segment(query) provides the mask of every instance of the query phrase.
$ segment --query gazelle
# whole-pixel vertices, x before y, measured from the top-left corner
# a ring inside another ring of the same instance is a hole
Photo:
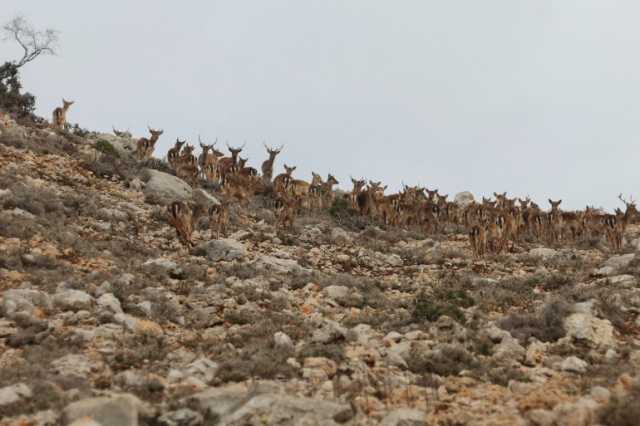
[[[148,138],[143,137],[137,140],[137,148],[136,153],[138,160],[142,160],[150,158],[155,148],[155,145],[159,138],[163,134],[163,130],[155,130],[147,126],[151,136]]]
[[[485,227],[479,224],[478,224],[472,227],[469,233],[470,243],[474,257],[478,258],[483,257],[486,252],[487,246],[487,237]]]
[[[208,212],[209,216],[209,226],[211,230],[211,238],[214,238],[214,230],[215,232],[215,238],[219,239],[221,235],[226,237],[226,232],[229,221],[229,210],[227,206],[222,204],[211,205]]]
[[[339,182],[332,174],[328,174],[327,180],[321,184],[320,188],[320,192],[321,208],[325,208],[331,206],[334,197],[333,190],[333,186],[339,184]]]
[[[52,117],[52,127],[60,129],[64,129],[66,122],[66,115],[70,106],[74,104],[75,101],[67,101],[64,99],[62,99],[63,103],[63,107],[58,107],[53,110]]]
[[[177,163],[176,172],[177,177],[186,181],[193,187],[197,182],[199,171],[196,157],[193,153],[195,147],[188,144],[183,148]]]
[[[173,147],[168,150],[167,156],[167,160],[171,168],[175,170],[177,166],[180,156],[180,151],[182,147],[186,142],[186,140],[182,141],[178,138],[177,138],[175,143]]]
[[[218,176],[219,174],[221,184],[225,185],[227,180],[227,176],[232,173],[237,164],[239,155],[244,148],[245,144],[238,148],[232,148],[227,143],[227,147],[231,154],[231,157],[224,157],[218,160]]]
[[[296,166],[289,166],[285,164],[284,165],[285,172],[278,175],[274,178],[273,182],[273,186],[274,192],[279,193],[284,193],[288,188],[292,180],[292,173],[296,170]]]
[[[352,177],[350,177],[353,187],[350,196],[351,206],[354,210],[358,209],[358,204],[357,200],[358,196],[363,190],[366,184],[366,180],[363,179],[357,180]]]
[[[183,244],[190,247],[194,245],[192,241],[193,225],[193,212],[190,206],[184,202],[176,201],[167,206],[168,216],[169,223],[174,226],[178,237]]]
[[[275,204],[276,216],[276,227],[291,228],[294,222],[296,207],[297,203],[295,199],[285,194],[277,196]]]
[[[263,162],[261,168],[262,172],[262,176],[265,183],[270,183],[272,178],[273,172],[274,163],[277,155],[280,154],[284,146],[283,145],[276,149],[271,148],[267,146],[267,145],[263,143],[267,151],[269,158]]]

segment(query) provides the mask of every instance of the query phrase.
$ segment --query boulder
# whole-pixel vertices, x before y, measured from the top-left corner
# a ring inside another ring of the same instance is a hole
[[[380,424],[382,426],[420,426],[426,424],[426,417],[425,412],[420,410],[407,408],[402,408],[391,411],[383,418]]]
[[[242,258],[246,255],[246,248],[241,242],[231,239],[220,239],[218,240],[211,240],[200,245],[194,249],[194,254],[207,257],[211,261],[215,262],[222,261],[231,261]]]
[[[570,356],[563,360],[560,367],[562,371],[564,371],[581,374],[586,372],[588,366],[587,362],[575,356]]]
[[[613,325],[607,320],[598,318],[588,313],[577,312],[568,316],[564,322],[565,329],[568,337],[577,340],[586,342],[593,346],[610,346],[615,344],[615,340],[613,332]]]
[[[12,404],[32,396],[32,391],[26,384],[22,383],[18,383],[13,385],[0,388],[0,407],[7,405]]]
[[[90,309],[94,301],[93,297],[84,291],[72,289],[65,289],[57,292],[54,296],[54,301],[55,305],[64,310],[69,310],[73,311],[86,310]]]
[[[102,140],[107,142],[112,145],[116,152],[121,157],[133,156],[133,155],[137,149],[137,143],[133,138],[119,137],[115,135],[107,133],[101,133],[91,137],[97,141],[95,142]]]
[[[464,208],[471,204],[475,201],[475,199],[472,193],[468,191],[464,191],[464,192],[457,193],[454,198],[454,202],[461,208]]]
[[[159,204],[166,205],[176,201],[191,201],[193,193],[192,188],[185,182],[175,176],[166,173],[151,169],[146,169],[147,179],[143,192],[146,202],[153,204]]]
[[[63,411],[63,415],[64,423],[70,423],[82,418],[88,418],[94,420],[103,426],[138,426],[138,416],[140,411],[146,411],[144,404],[136,397],[130,394],[121,394],[108,397],[98,397],[85,399],[71,403]]]
[[[546,260],[555,257],[559,253],[555,250],[550,248],[542,247],[538,247],[540,248],[534,248],[529,251],[529,255],[536,257],[543,258],[541,259]]]
[[[193,190],[192,195],[192,199],[197,205],[202,206],[206,211],[212,206],[221,204],[219,200],[215,197],[204,190],[200,188]]]

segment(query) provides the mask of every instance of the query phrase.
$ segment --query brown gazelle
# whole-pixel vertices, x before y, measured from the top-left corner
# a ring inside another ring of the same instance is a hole
[[[139,160],[143,160],[151,157],[155,148],[155,144],[156,144],[159,138],[163,134],[163,130],[155,130],[147,126],[151,136],[148,138],[143,137],[137,140],[137,146],[136,155]]]
[[[478,224],[471,227],[469,234],[470,243],[474,257],[478,258],[483,257],[486,251],[487,247],[487,240],[486,231],[483,225]]]
[[[245,145],[245,144],[238,148],[232,148],[227,143],[227,147],[231,154],[231,157],[224,157],[218,160],[218,173],[221,185],[225,185],[227,180],[227,176],[236,168],[239,154],[241,153]]]
[[[167,206],[168,216],[169,223],[174,226],[178,237],[183,244],[187,246],[193,246],[192,238],[193,228],[193,212],[190,206],[184,202],[176,201]]]
[[[66,115],[70,106],[74,104],[74,101],[67,101],[64,99],[62,99],[63,103],[63,107],[58,107],[53,110],[52,119],[52,127],[60,129],[64,129],[66,122]]]
[[[354,210],[358,209],[358,204],[357,200],[358,196],[363,190],[366,184],[366,180],[364,179],[357,180],[352,177],[349,179],[351,179],[353,186],[350,196],[351,206]]]
[[[186,140],[182,141],[178,138],[177,138],[175,143],[173,147],[168,150],[167,156],[167,160],[171,168],[175,170],[178,164],[180,156],[180,151],[182,147],[186,142]]]
[[[276,227],[291,228],[293,225],[294,221],[297,202],[294,198],[287,195],[283,194],[277,197],[275,202],[276,218]]]
[[[321,208],[325,208],[331,206],[334,200],[333,186],[339,184],[339,182],[332,174],[328,174],[327,180],[321,184],[320,190],[321,202]]]
[[[273,183],[273,188],[276,193],[283,193],[286,191],[292,180],[292,174],[295,170],[297,166],[289,166],[285,164],[284,165],[285,172],[278,175],[274,178]]]
[[[211,232],[211,238],[214,238],[214,231],[215,233],[215,238],[219,239],[222,236],[226,236],[227,228],[229,221],[229,211],[227,206],[220,203],[211,206],[208,211],[209,217],[209,225]]]
[[[176,169],[176,175],[187,182],[194,187],[197,182],[199,171],[196,157],[193,155],[194,147],[195,146],[187,144],[182,150],[182,152],[179,157]]]
[[[273,172],[274,163],[277,155],[280,154],[284,146],[283,145],[276,149],[271,148],[267,146],[267,145],[263,143],[267,151],[269,158],[263,162],[261,167],[262,175],[263,179],[265,183],[270,183],[272,178]]]

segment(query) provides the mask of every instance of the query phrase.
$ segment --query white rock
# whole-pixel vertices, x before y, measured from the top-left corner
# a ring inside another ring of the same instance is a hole
[[[13,385],[0,388],[0,407],[14,403],[30,397],[32,396],[32,391],[26,384],[22,383],[18,383]]]
[[[94,301],[93,297],[84,291],[72,289],[59,290],[54,296],[54,302],[60,309],[76,311],[81,310],[86,310],[91,308]]]
[[[274,335],[274,342],[276,347],[279,348],[286,350],[291,350],[295,347],[292,340],[288,335],[283,332],[276,332]]]
[[[536,257],[539,257],[545,260],[552,258],[558,255],[558,251],[550,248],[542,247],[538,247],[540,248],[534,248],[529,251],[529,255]]]
[[[331,285],[323,288],[323,293],[328,297],[334,300],[339,300],[343,299],[347,297],[349,293],[349,288],[345,286],[335,285]]]
[[[589,314],[579,313],[574,313],[566,318],[564,324],[568,336],[576,340],[585,341],[595,346],[603,345],[606,346],[611,346],[615,344],[615,340],[611,323],[607,320],[597,318]]]
[[[586,372],[588,366],[587,362],[575,356],[570,356],[562,361],[561,365],[561,369],[564,371],[581,374]]]
[[[464,192],[457,193],[454,198],[454,201],[459,207],[464,208],[471,204],[475,201],[474,195],[471,192],[467,191],[462,191]]]
[[[192,188],[185,182],[175,176],[166,173],[151,169],[146,169],[145,172],[149,178],[146,183],[143,192],[146,201],[150,203],[157,204],[167,205],[174,201],[190,201],[192,198]]]
[[[107,293],[100,296],[97,300],[97,304],[108,311],[115,314],[123,312],[120,301],[111,293]]]

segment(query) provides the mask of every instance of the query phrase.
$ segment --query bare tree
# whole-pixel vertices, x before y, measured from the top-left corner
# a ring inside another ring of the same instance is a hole
[[[0,31],[2,35],[3,40],[14,40],[20,45],[24,52],[22,58],[18,61],[12,63],[17,69],[32,61],[41,55],[56,55],[56,47],[58,40],[58,32],[52,29],[46,29],[42,31],[36,30],[23,16],[17,16],[7,23],[3,25]]]

